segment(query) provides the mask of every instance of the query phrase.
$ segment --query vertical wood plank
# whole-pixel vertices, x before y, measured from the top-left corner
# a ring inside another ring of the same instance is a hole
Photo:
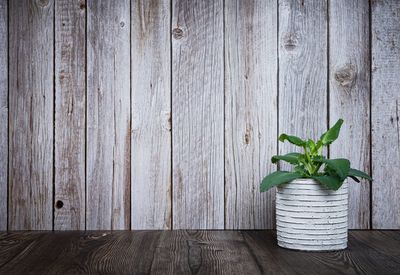
[[[372,106],[371,110],[372,120],[372,173],[374,180],[372,187],[372,227],[375,229],[400,229],[400,206],[399,202],[400,186],[400,175],[399,171],[400,163],[400,91],[399,93],[400,81],[399,75],[400,67],[400,1],[389,1],[373,0],[372,5],[372,98]]]
[[[224,229],[224,101],[223,78],[223,5],[222,0],[215,1],[205,0],[194,2],[187,0],[173,0],[172,35],[172,110],[173,178],[173,229],[193,228],[200,229]]]
[[[53,1],[9,1],[9,17],[10,35],[9,40],[10,46],[9,50],[10,62],[9,73],[10,77],[9,106],[10,110],[9,125],[9,154],[10,158],[9,171],[9,229],[14,230],[47,230],[52,229],[53,155],[53,104],[54,100],[53,91],[53,78],[54,74],[53,57],[54,27],[53,29],[54,11]]]
[[[0,0],[0,126],[0,197],[0,230],[7,230],[7,182],[8,174],[7,170],[8,164],[8,24],[7,20],[8,16],[8,9],[7,0]]]
[[[132,65],[132,155],[131,163],[132,171],[132,229],[171,229],[171,120],[170,61],[170,4],[168,0],[156,1],[136,1],[132,2],[132,35],[131,39]]]
[[[130,4],[128,0],[119,1],[91,0],[87,2],[87,39],[87,149],[87,229],[129,229],[130,225],[130,88]]]
[[[329,2],[329,76],[330,98],[329,102],[330,112],[330,125],[334,124],[339,118],[343,118],[345,122],[341,130],[340,137],[330,148],[330,157],[335,158],[345,157],[349,159],[353,168],[369,172],[370,166],[370,102],[369,95],[370,91],[369,32],[369,2],[365,0],[350,1],[340,0]],[[370,218],[370,193],[369,182],[364,180],[360,184],[349,179],[349,229],[368,229]]]
[[[318,138],[327,128],[327,2],[307,0],[302,1],[280,0],[279,5],[279,133],[285,133],[305,138]],[[283,154],[297,149],[293,146],[285,143],[279,143],[279,152]],[[283,166],[282,170],[286,170],[288,166]]]
[[[55,116],[55,214],[54,226],[56,230],[85,230],[85,225],[85,114],[85,96],[85,40],[85,0],[70,1],[66,0],[55,1],[55,75],[56,79]],[[58,203],[62,202],[63,206]]]
[[[273,227],[273,218],[274,190],[270,190],[267,194],[261,194],[259,188],[261,179],[274,169],[270,161],[271,157],[277,153],[276,135],[277,131],[277,2],[272,0],[266,1],[252,0],[238,1],[225,1],[225,174],[226,222],[225,229],[260,229]]]

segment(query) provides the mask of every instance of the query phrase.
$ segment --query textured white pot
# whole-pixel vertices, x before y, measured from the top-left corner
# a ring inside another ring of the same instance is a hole
[[[298,179],[286,184],[278,186],[276,197],[276,211],[277,231],[278,245],[285,248],[307,251],[325,251],[345,249],[347,247],[348,227],[348,191],[347,180],[338,191],[334,191],[328,190],[319,183],[311,179]]]

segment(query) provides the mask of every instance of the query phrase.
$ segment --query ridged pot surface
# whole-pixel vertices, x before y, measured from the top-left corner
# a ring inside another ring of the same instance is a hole
[[[307,251],[324,251],[345,249],[347,247],[348,225],[348,190],[347,181],[345,181],[341,188],[336,191],[329,190],[317,182],[311,179],[296,179],[287,184],[280,185],[277,189],[276,200],[276,211],[277,231],[278,245],[285,248]]]

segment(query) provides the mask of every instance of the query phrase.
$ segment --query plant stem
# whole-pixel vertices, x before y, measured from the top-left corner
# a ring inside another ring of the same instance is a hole
[[[306,146],[303,146],[306,158],[307,158],[307,162],[305,166],[305,167],[307,170],[310,176],[313,174],[314,167],[313,167],[311,159]]]

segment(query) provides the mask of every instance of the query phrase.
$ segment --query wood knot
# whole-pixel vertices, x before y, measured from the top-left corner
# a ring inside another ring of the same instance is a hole
[[[337,70],[334,75],[335,80],[337,81],[340,86],[347,88],[351,88],[354,84],[357,77],[356,69],[354,65],[353,65],[349,63],[342,67]]]
[[[86,9],[86,5],[84,1],[82,1],[81,3],[80,1],[80,6],[79,6],[81,10],[85,10]]]
[[[251,134],[252,130],[252,126],[251,125],[247,125],[244,137],[244,142],[246,145],[250,144]]]
[[[175,39],[181,39],[183,36],[183,30],[180,28],[175,28],[172,30],[172,34]]]
[[[120,23],[120,27],[123,28],[124,28],[125,24],[125,22],[121,21]]]
[[[55,205],[55,206],[57,209],[61,209],[64,205],[64,203],[60,200],[58,200]]]
[[[172,131],[172,117],[169,115],[167,122],[168,124],[167,123],[168,127],[168,129],[167,127],[168,131]]]
[[[49,4],[49,0],[38,0],[37,3],[38,6],[41,7],[45,7]]]
[[[165,119],[166,119],[164,123],[165,123],[164,129],[167,131],[171,132],[172,130],[172,117],[170,112],[165,112]]]
[[[297,46],[299,42],[299,39],[296,33],[288,33],[283,36],[283,42],[284,48],[288,51],[290,51],[294,50]]]
[[[246,132],[248,133],[245,133],[244,140],[245,140],[245,144],[249,144],[250,142],[250,133]]]

